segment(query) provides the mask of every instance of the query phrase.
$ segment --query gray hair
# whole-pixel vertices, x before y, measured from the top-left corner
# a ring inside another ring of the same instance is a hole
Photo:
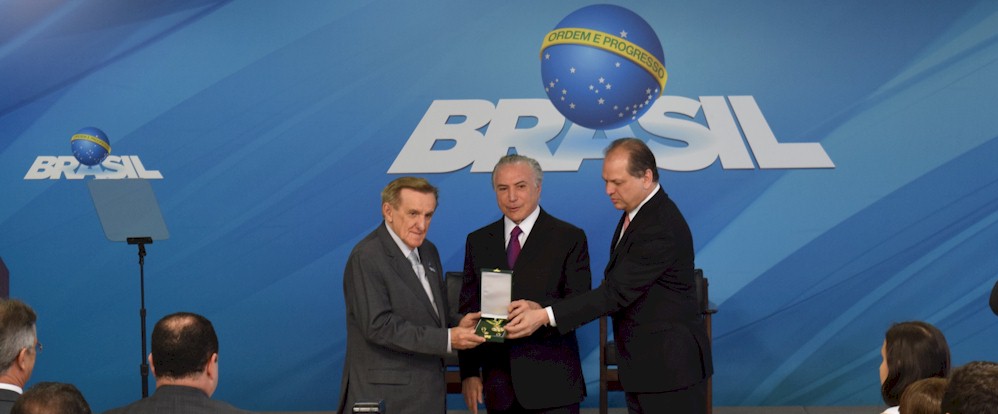
[[[26,348],[34,352],[36,339],[35,326],[37,317],[34,311],[26,304],[15,299],[0,300],[0,373],[6,372],[16,359],[22,349]]]
[[[543,179],[543,172],[539,164],[535,159],[525,156],[517,154],[509,154],[499,159],[492,172],[492,182],[494,183],[496,173],[501,166],[519,163],[523,163],[528,165],[534,173],[536,185],[540,186]]]

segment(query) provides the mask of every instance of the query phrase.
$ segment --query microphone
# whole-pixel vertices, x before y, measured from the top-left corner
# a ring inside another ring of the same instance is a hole
[[[990,307],[993,312],[998,316],[998,282],[996,282],[995,286],[992,291],[990,298]]]

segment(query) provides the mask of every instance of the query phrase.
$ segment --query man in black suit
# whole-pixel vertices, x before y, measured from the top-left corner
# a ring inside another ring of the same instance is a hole
[[[34,311],[27,305],[19,300],[11,299],[0,299],[0,414],[9,414],[14,403],[23,392],[23,388],[30,378],[34,368],[38,352],[42,348],[37,340],[36,323],[37,318]]]
[[[511,298],[520,299],[519,306],[541,308],[590,290],[591,277],[586,236],[582,230],[550,215],[538,206],[542,182],[542,171],[536,160],[520,155],[509,155],[502,158],[493,169],[492,182],[498,205],[503,214],[501,219],[469,234],[467,238],[461,306],[461,312],[479,312],[481,304],[481,269],[513,269]],[[484,401],[489,414],[524,413],[579,413],[579,403],[586,394],[576,337],[573,329],[560,332],[553,328],[544,328],[528,337],[499,343],[487,343],[477,349],[459,352],[464,397],[470,410],[477,414],[478,403]],[[511,251],[519,252],[512,258]]]
[[[615,231],[603,284],[590,292],[550,306],[546,309],[519,309],[512,313],[507,330],[509,338],[522,337],[546,324],[557,327],[560,332],[567,332],[604,314],[612,315],[615,341],[619,357],[618,370],[630,413],[706,413],[706,381],[713,372],[711,350],[706,331],[699,316],[695,292],[693,243],[690,231],[683,215],[660,187],[655,157],[643,141],[631,137],[613,141],[606,151],[602,174],[607,192],[615,208],[624,211]]]
[[[201,315],[185,312],[178,312],[161,318],[154,327],[151,338],[151,352],[148,357],[156,383],[156,389],[153,395],[126,406],[106,411],[105,414],[207,414],[211,413],[234,414],[245,414],[251,412],[238,409],[226,403],[209,399],[218,386],[219,373],[218,360],[218,339],[211,322]]]
[[[384,401],[386,412],[393,414],[444,414],[446,407],[446,392],[444,356],[453,351],[475,347],[485,340],[473,333],[478,314],[468,314],[458,322],[449,318],[451,314],[444,291],[440,260],[437,248],[425,238],[437,206],[437,189],[424,179],[415,177],[401,177],[388,184],[382,192],[381,210],[384,220],[378,227],[355,246],[348,259],[343,278],[343,290],[346,309],[347,345],[340,394],[338,413],[350,413],[355,403]]]

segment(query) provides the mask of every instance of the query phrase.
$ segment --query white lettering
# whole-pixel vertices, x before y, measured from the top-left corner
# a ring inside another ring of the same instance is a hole
[[[163,179],[162,175],[159,171],[155,170],[146,170],[138,156],[130,156],[131,161],[138,178],[147,179]]]
[[[435,100],[413,132],[388,171],[393,174],[408,173],[450,172],[462,169],[474,161],[476,151],[480,150],[484,142],[484,135],[477,130],[489,124],[495,108],[491,102],[484,100]],[[455,143],[450,149],[433,149],[438,141],[449,141]],[[452,122],[463,116],[463,122]]]
[[[746,138],[759,164],[761,169],[823,168],[835,168],[833,163],[819,143],[783,143],[777,142],[776,138],[762,114],[756,102],[752,96],[730,96],[729,100],[740,122]]]
[[[146,170],[138,156],[123,156],[109,155],[100,165],[90,166],[82,165],[74,156],[38,156],[24,177],[25,180],[35,180],[44,179],[57,180],[63,177],[70,180],[80,180],[90,176],[96,179],[122,179],[129,178],[162,179],[162,174],[155,170]]]
[[[602,159],[602,151],[612,139],[631,136],[645,139],[656,156],[660,168],[671,171],[694,171],[707,168],[719,161],[723,169],[754,169],[753,154],[761,169],[786,168],[835,168],[819,143],[779,143],[752,96],[731,96],[726,103],[724,96],[703,96],[698,100],[676,96],[664,96],[657,99],[650,111],[635,124],[612,130],[597,131],[571,124],[556,149],[549,144],[561,135],[567,122],[546,99],[502,99],[495,105],[483,100],[434,100],[387,172],[392,174],[453,172],[471,165],[470,172],[490,172],[497,160],[511,151],[537,159],[545,171],[578,171],[584,159]],[[705,125],[696,119],[702,109]]]
[[[61,175],[61,170],[55,169],[58,162],[58,157],[52,156],[38,156],[24,177],[25,180],[54,179],[59,179],[57,174],[54,178],[53,175],[57,170]]]
[[[498,103],[493,117],[485,134],[482,148],[475,152],[476,157],[471,172],[491,172],[500,158],[508,153],[510,148],[514,148],[518,154],[535,158],[543,169],[547,170],[547,165],[556,162],[546,143],[557,136],[564,126],[566,120],[547,99],[524,99],[518,100],[502,99]],[[519,128],[519,122],[527,119],[534,120],[537,124],[528,128]]]

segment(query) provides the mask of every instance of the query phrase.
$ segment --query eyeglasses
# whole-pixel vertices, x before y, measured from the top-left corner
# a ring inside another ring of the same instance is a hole
[[[38,353],[42,352],[43,348],[43,346],[41,342],[36,342],[35,347],[36,353]]]

